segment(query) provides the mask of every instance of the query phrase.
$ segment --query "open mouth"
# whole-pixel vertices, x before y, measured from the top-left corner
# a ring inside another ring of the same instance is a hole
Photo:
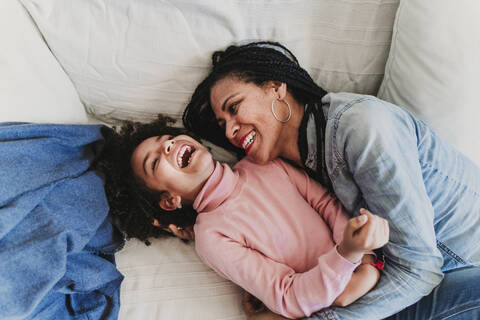
[[[246,153],[249,153],[248,152],[252,146],[254,141],[255,141],[256,132],[253,130],[252,130],[241,139],[240,142],[241,147],[245,150]]]
[[[182,146],[178,153],[177,158],[177,163],[180,168],[184,168],[188,166],[190,164],[192,157],[193,154],[196,150],[193,146],[185,145],[183,146]]]

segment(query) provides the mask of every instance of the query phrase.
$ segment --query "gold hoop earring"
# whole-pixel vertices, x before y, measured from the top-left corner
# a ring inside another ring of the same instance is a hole
[[[281,118],[280,120],[274,110],[274,104],[276,100],[280,100],[279,99],[275,99],[272,101],[271,110],[273,115],[276,120],[280,122],[285,123],[289,121],[291,117],[292,113],[292,111],[290,106],[287,100],[281,100],[287,105],[289,113],[287,119],[282,120]]]

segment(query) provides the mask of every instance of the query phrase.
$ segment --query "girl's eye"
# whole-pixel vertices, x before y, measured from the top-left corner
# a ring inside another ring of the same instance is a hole
[[[156,159],[152,162],[152,170],[153,172],[155,168],[158,161],[158,158]]]

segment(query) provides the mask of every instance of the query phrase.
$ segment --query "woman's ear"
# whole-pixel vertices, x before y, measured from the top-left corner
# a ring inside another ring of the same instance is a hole
[[[284,99],[286,95],[287,91],[287,87],[286,83],[278,81],[270,81],[266,84],[266,88],[269,89],[273,89],[277,99],[280,100]]]
[[[172,211],[182,207],[181,202],[181,196],[177,195],[171,194],[168,192],[163,192],[160,197],[160,199],[158,203],[160,207],[161,208],[166,211]]]

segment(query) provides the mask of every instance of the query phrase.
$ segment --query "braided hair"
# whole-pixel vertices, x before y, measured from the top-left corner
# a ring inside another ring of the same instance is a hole
[[[303,105],[319,103],[326,92],[314,82],[306,70],[300,67],[297,59],[289,49],[277,42],[262,41],[239,46],[230,46],[224,51],[213,52],[212,59],[213,66],[210,73],[196,88],[183,114],[183,121],[185,128],[197,134],[202,138],[226,149],[236,152],[239,157],[244,156],[244,150],[232,145],[225,136],[225,133],[218,124],[210,102],[210,90],[220,80],[232,76],[247,83],[252,82],[260,87],[269,81],[279,81],[287,84],[287,89],[298,102]],[[320,182],[331,189],[331,183],[326,172],[325,160],[321,159]],[[327,123],[321,111],[317,126],[321,131],[318,136],[323,140],[323,132]],[[321,142],[322,148],[323,153],[323,142]]]
[[[105,140],[103,148],[92,167],[104,175],[105,183],[105,191],[110,207],[109,213],[115,223],[125,234],[127,238],[136,238],[150,245],[148,238],[153,237],[157,238],[167,236],[174,236],[169,232],[165,231],[169,224],[174,224],[181,227],[190,226],[195,223],[196,213],[191,206],[183,206],[183,208],[172,211],[165,211],[159,207],[160,194],[147,188],[144,183],[135,176],[131,166],[131,157],[138,145],[144,140],[154,136],[187,134],[193,136],[184,129],[171,126],[175,121],[170,118],[159,115],[157,120],[146,124],[138,122],[126,121],[119,127],[102,127],[102,133]],[[151,224],[156,218],[162,227],[156,227]]]

